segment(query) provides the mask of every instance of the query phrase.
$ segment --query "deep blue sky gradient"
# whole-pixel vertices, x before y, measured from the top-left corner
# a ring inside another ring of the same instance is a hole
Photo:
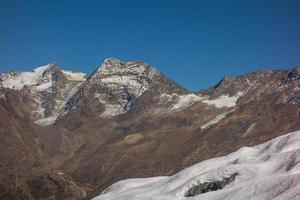
[[[225,75],[238,75],[264,68],[286,68],[300,65],[300,0],[209,0],[205,1],[197,0],[90,0],[82,1],[50,0],[0,0],[0,72],[15,70],[30,70],[34,67],[46,64],[55,60],[62,68],[82,71],[90,73],[107,57],[114,57],[125,61],[136,60],[142,60],[154,66],[167,76],[193,91],[214,85]]]

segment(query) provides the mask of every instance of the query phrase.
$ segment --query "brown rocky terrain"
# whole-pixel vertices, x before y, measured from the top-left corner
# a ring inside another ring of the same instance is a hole
[[[267,70],[248,74],[237,77],[226,77],[214,87],[194,93],[190,92],[164,76],[149,65],[141,62],[131,62],[125,63],[115,59],[108,59],[93,73],[85,81],[69,80],[57,65],[52,72],[51,80],[55,82],[45,96],[42,92],[33,90],[36,86],[25,86],[18,90],[6,86],[3,77],[0,82],[0,135],[1,139],[0,172],[0,199],[90,199],[111,184],[125,178],[171,175],[186,167],[206,159],[223,155],[236,150],[242,146],[252,146],[266,141],[279,135],[300,129],[299,117],[300,105],[300,68],[285,70]],[[36,115],[36,93],[43,101],[44,114]],[[36,123],[49,116],[58,116],[52,123]],[[68,89],[72,84],[77,87],[76,91]],[[55,103],[59,97],[63,103]]]

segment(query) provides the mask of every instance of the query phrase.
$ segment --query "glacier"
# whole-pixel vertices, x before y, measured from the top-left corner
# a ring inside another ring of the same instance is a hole
[[[180,172],[172,176],[167,176],[148,178],[137,178],[120,181],[114,184],[103,191],[101,195],[97,196],[92,200],[175,200],[192,199],[199,200],[239,200],[243,199],[252,200],[296,200],[300,199],[300,131],[296,131],[271,140],[258,146],[250,147],[244,147],[226,156],[206,160],[187,168]],[[235,174],[234,180],[220,189],[214,191],[210,191],[192,196],[188,196],[188,192],[196,186],[200,186],[206,183],[210,183],[219,182]]]
[[[5,74],[1,75],[3,80],[3,83],[2,83],[5,88],[9,88],[17,90],[21,90],[24,86],[39,85],[43,80],[49,78],[47,77],[43,77],[43,73],[52,65],[50,64],[35,68],[32,72],[24,72],[12,74]],[[37,89],[42,90],[46,89],[52,86],[52,82],[50,81],[48,82],[42,86],[38,86]]]
[[[212,105],[216,107],[217,108],[228,107],[233,107],[235,106],[237,101],[240,97],[244,95],[244,92],[238,92],[237,94],[231,97],[226,95],[222,95],[219,97],[213,100],[209,100],[207,99],[202,101],[205,103],[209,105]]]

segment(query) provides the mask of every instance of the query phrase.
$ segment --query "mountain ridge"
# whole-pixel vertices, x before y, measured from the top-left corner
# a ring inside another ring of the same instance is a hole
[[[44,78],[41,74],[41,81],[17,90],[10,88],[0,87],[0,151],[5,153],[0,156],[0,181],[0,190],[11,199],[18,199],[18,195],[31,199],[74,199],[91,198],[116,181],[127,178],[163,175],[171,175],[188,166],[212,157],[221,156],[234,151],[243,146],[256,145],[288,132],[300,130],[299,118],[300,92],[300,73],[297,68],[286,70],[271,70],[243,75],[235,78],[226,78],[214,87],[195,93],[188,91],[177,83],[160,74],[149,72],[146,64],[139,62],[127,62],[107,60],[105,66],[114,65],[118,70],[95,75],[93,79],[79,74],[59,70],[55,67]],[[110,117],[102,116],[107,110],[107,105],[116,105],[120,110]],[[41,91],[36,88],[50,79],[53,85]],[[123,67],[133,68],[134,72],[122,71]],[[116,82],[116,74],[120,77],[126,77]],[[45,120],[41,125],[35,122],[40,119]],[[129,83],[128,88],[124,87],[124,83]],[[68,105],[70,109],[65,112]],[[43,188],[37,187],[44,184]]]

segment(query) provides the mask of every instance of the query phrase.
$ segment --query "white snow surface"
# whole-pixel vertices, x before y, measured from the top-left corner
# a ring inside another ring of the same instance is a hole
[[[221,120],[226,117],[226,115],[230,112],[226,112],[222,113],[216,116],[216,117],[209,121],[205,124],[201,126],[201,129],[205,129],[211,126],[212,125],[217,123]]]
[[[225,156],[207,160],[187,168],[173,176],[148,178],[130,179],[117,182],[108,188],[100,195],[93,200],[181,200],[185,199],[196,200],[300,200],[300,130],[277,138],[260,145],[252,147],[244,147],[235,152]],[[218,181],[235,173],[239,173],[233,181],[222,189],[201,194],[191,197],[184,197],[189,189],[196,185],[206,182]]]
[[[231,96],[226,95],[222,95],[215,99],[211,100],[210,101],[208,96],[199,96],[193,93],[185,95],[171,94],[173,95],[163,94],[161,96],[161,100],[164,101],[173,101],[177,102],[171,107],[171,110],[177,110],[186,108],[192,105],[196,102],[201,102],[206,104],[211,105],[217,108],[224,108],[224,107],[228,108],[233,107],[235,106],[237,101],[244,93],[245,92],[239,92],[235,95],[230,97]],[[220,119],[221,115],[217,117]]]
[[[51,75],[45,76],[43,76],[43,73],[53,64],[49,64],[33,69],[34,70],[30,72],[22,72],[14,74],[10,73],[3,74],[1,75],[2,83],[3,87],[17,90],[21,90],[24,86],[35,86],[35,88],[39,91],[45,90],[51,87],[53,83],[52,84]],[[61,70],[66,76],[68,80],[75,81],[85,81],[86,79],[86,74],[81,72],[74,72],[65,70]]]
[[[52,83],[50,82],[45,83],[45,84],[40,82],[43,81],[43,75],[44,71],[52,64],[50,64],[36,68],[31,72],[24,72],[18,73],[14,75],[10,74],[11,73],[1,75],[1,79],[4,81],[2,83],[4,88],[9,88],[17,90],[21,90],[24,86],[28,86],[40,84],[40,83],[42,84],[38,86],[37,89],[43,90],[49,88],[47,87],[51,87]]]
[[[59,115],[53,115],[55,116],[51,116],[44,118],[40,119],[34,122],[37,124],[43,126],[50,125],[54,123],[58,116]]]
[[[81,72],[74,72],[65,70],[61,70],[69,81],[69,82],[62,87],[57,91],[52,91],[52,88],[55,84],[55,80],[53,80],[53,74],[49,70],[56,65],[52,63],[33,69],[31,72],[13,72],[0,74],[0,78],[2,82],[0,86],[6,88],[10,88],[16,90],[20,90],[27,86],[29,90],[29,94],[35,103],[33,112],[39,117],[35,122],[35,123],[43,126],[53,124],[55,121],[62,113],[67,102],[75,93],[86,79],[86,74]],[[44,105],[49,98],[42,95],[43,91],[46,91],[51,94],[54,92],[56,92],[56,98],[54,107],[51,111],[50,116],[45,116],[45,109]]]
[[[229,107],[233,107],[235,106],[237,101],[244,93],[242,92],[238,92],[237,94],[231,97],[226,95],[222,95],[219,97],[213,100],[207,100],[209,99],[203,100],[204,103],[215,106],[216,108]]]
[[[201,97],[194,94],[186,94],[188,95],[183,95],[179,96],[179,98],[178,102],[174,105],[173,106],[171,109],[174,110],[178,109],[182,109],[190,106],[196,102],[203,100],[203,98],[201,98]]]
[[[85,81],[86,79],[86,75],[87,77],[86,73],[78,72],[74,72],[66,70],[62,70],[62,71],[66,76],[68,80],[77,81]]]

